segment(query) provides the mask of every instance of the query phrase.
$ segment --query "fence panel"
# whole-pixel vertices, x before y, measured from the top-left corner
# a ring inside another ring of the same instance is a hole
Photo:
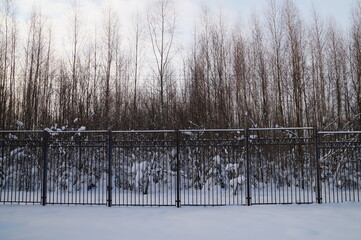
[[[41,203],[42,192],[43,158],[43,135],[42,131],[0,131],[0,202],[9,203],[33,203],[31,204]]]
[[[47,204],[73,204],[96,205],[105,205],[107,202],[107,178],[108,174],[107,149],[107,139],[108,135],[106,131],[92,132],[80,131],[54,132],[49,132],[48,152],[47,175]]]
[[[281,128],[261,129],[253,128],[245,130],[240,129],[228,130],[198,130],[128,131],[51,131],[0,131],[0,202],[6,203],[59,204],[75,204],[131,206],[202,206],[300,203],[360,201],[361,175],[361,132],[319,132],[312,128]]]
[[[181,205],[199,206],[236,205],[245,205],[246,179],[245,149],[244,138],[244,130],[182,130],[180,133],[179,147],[180,163],[180,179]]]
[[[273,129],[249,129],[248,141],[249,143],[249,162],[251,198],[252,204],[269,204],[308,203],[316,202],[316,182],[317,178],[316,173],[316,163],[313,133],[313,128],[295,128]]]
[[[360,201],[361,175],[361,132],[353,132],[319,132],[320,140],[320,163],[321,167],[322,199],[324,203],[351,201]]]
[[[112,134],[113,139],[112,176],[113,185],[112,198],[112,204],[122,206],[175,206],[176,202],[177,178],[177,149],[176,132],[173,130],[169,131],[114,131]]]

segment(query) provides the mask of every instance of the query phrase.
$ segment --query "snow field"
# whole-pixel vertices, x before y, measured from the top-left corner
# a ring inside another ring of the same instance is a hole
[[[48,206],[0,205],[0,239],[30,239],[43,240],[84,239],[88,240],[97,239],[124,239],[128,240],[135,239],[157,240],[170,239],[180,240],[193,239],[221,240],[226,239],[258,239],[277,240],[284,239],[353,240],[360,239],[361,233],[361,203],[348,203],[338,204],[284,205],[275,205],[244,207],[231,206],[227,207],[183,207],[178,209],[173,207],[115,207],[109,208],[102,206]]]

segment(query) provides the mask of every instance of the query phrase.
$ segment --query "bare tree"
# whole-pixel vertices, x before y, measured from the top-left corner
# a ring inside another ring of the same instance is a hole
[[[188,70],[187,68],[188,75],[185,89],[187,96],[188,109],[186,110],[188,113],[187,115],[188,121],[196,126],[202,126],[203,122],[201,120],[206,121],[207,117],[206,111],[208,110],[204,107],[206,106],[205,91],[206,86],[205,85],[206,81],[204,75],[204,64],[199,53],[197,30],[195,28],[193,39],[194,37],[193,44],[191,51],[191,55],[188,60]]]
[[[305,46],[304,37],[304,32],[303,25],[298,12],[293,2],[286,0],[284,4],[284,20],[286,25],[287,41],[287,53],[290,66],[289,67],[289,77],[291,89],[290,88],[291,96],[293,101],[288,103],[293,111],[289,113],[289,123],[298,126],[303,126],[305,116],[303,115],[304,111],[305,98],[304,97],[305,83],[304,79],[305,69],[305,54],[304,50]]]
[[[40,119],[40,110],[38,107],[40,103],[41,95],[41,86],[43,86],[44,80],[44,57],[46,57],[46,45],[47,40],[45,36],[44,30],[46,22],[41,13],[39,9],[34,9],[32,13],[28,33],[28,38],[25,49],[25,57],[24,78],[23,107],[23,115],[22,119],[26,120],[25,122],[27,127],[34,128],[39,125]]]
[[[353,11],[352,18],[351,41],[351,65],[352,85],[355,96],[355,104],[353,107],[353,114],[355,117],[355,128],[361,129],[361,2],[359,1],[356,5]]]
[[[133,90],[133,126],[136,126],[135,122],[138,116],[137,112],[138,108],[138,88],[142,62],[141,60],[143,56],[143,44],[145,32],[143,30],[144,25],[143,20],[140,15],[139,9],[138,8],[135,16],[133,20],[134,39],[133,54],[133,59],[134,63],[133,64],[134,70],[133,76],[134,74],[133,81],[134,79],[133,85],[134,89]]]
[[[321,128],[325,127],[328,123],[325,123],[327,111],[326,96],[326,92],[327,88],[326,84],[325,67],[325,32],[323,24],[318,14],[314,8],[313,10],[313,24],[310,30],[310,53],[312,65],[311,69],[312,73],[311,75],[313,88],[312,91],[312,96],[313,100],[312,102],[314,119],[313,120],[318,127]]]
[[[112,101],[111,84],[112,76],[114,72],[113,67],[115,60],[115,54],[118,50],[120,37],[119,36],[119,19],[111,5],[109,4],[105,10],[104,15],[103,29],[104,33],[103,37],[104,43],[104,105],[105,111],[103,117],[105,121],[105,126],[108,130],[112,127],[111,124],[110,119],[115,119],[110,116],[112,105]]]
[[[250,114],[249,104],[248,106],[249,98],[249,74],[248,59],[247,57],[248,53],[247,44],[244,38],[241,34],[238,33],[233,36],[233,69],[235,81],[235,90],[236,112],[238,116],[238,127],[247,127],[248,119],[245,118]]]
[[[71,55],[69,60],[70,64],[71,80],[70,104],[69,121],[71,122],[75,119],[76,110],[79,106],[78,99],[79,101],[79,96],[78,92],[79,88],[79,83],[80,59],[81,36],[81,28],[80,30],[81,23],[80,10],[80,6],[78,1],[74,0],[72,3],[71,9],[70,24],[71,28],[70,38],[72,41]]]
[[[16,67],[17,63],[16,50],[18,42],[18,32],[17,25],[15,17],[15,8],[13,0],[5,0],[0,6],[1,11],[0,12],[0,112],[4,113],[0,116],[0,128],[4,129],[5,127],[10,125],[16,117],[16,108],[15,104],[16,100]]]
[[[261,113],[261,118],[259,119],[260,123],[264,126],[269,126],[270,122],[269,117],[269,88],[270,90],[268,76],[267,72],[268,72],[266,64],[267,59],[266,58],[267,53],[265,51],[262,28],[258,19],[254,14],[251,22],[253,22],[252,33],[252,56],[253,54],[252,64],[254,72],[253,76],[254,76],[255,90],[253,94],[255,98],[254,103],[260,106],[256,111]]]
[[[151,7],[148,11],[147,18],[147,22],[148,26],[149,36],[152,48],[153,55],[156,62],[156,68],[154,71],[158,79],[159,88],[160,112],[160,122],[163,122],[165,105],[165,90],[166,83],[169,79],[170,71],[170,64],[174,53],[173,48],[176,24],[176,16],[174,4],[172,0],[155,0]]]
[[[347,53],[343,37],[342,39],[342,34],[334,21],[330,21],[327,32],[327,43],[326,47],[327,57],[327,67],[328,77],[327,81],[330,85],[329,89],[329,99],[332,100],[325,104],[330,108],[331,115],[330,118],[331,123],[336,122],[335,129],[343,129],[344,123],[350,120],[348,107],[347,106],[347,100],[349,97],[348,86],[347,61],[344,60],[347,59]]]
[[[285,77],[284,69],[285,71],[284,61],[285,61],[282,50],[284,46],[284,31],[282,19],[282,14],[280,8],[274,0],[270,0],[268,6],[268,10],[266,13],[266,18],[268,25],[268,29],[270,42],[269,47],[270,72],[273,80],[274,90],[276,96],[274,97],[275,115],[275,120],[276,124],[283,126],[285,125],[284,94],[284,75]]]

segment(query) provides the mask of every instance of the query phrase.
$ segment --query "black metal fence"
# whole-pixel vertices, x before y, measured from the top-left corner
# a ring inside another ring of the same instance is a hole
[[[130,131],[0,131],[0,202],[6,203],[45,204],[68,204],[122,206],[203,206],[308,203],[360,201],[361,175],[361,132],[320,132],[312,128],[252,128],[250,129],[218,130],[192,130]]]

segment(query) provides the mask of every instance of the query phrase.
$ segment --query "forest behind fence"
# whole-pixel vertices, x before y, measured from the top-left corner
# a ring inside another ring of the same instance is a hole
[[[61,35],[66,36],[61,45],[54,36],[51,22],[40,8],[34,7],[27,22],[20,25],[20,18],[16,10],[16,0],[2,0],[0,6],[0,129],[43,129],[50,126],[59,127],[65,126],[69,131],[86,125],[89,129],[153,129],[224,128],[294,126],[314,126],[326,130],[361,130],[361,2],[357,0],[350,10],[350,24],[346,26],[329,18],[322,17],[315,9],[306,20],[292,0],[269,0],[264,9],[260,9],[244,22],[231,22],[222,10],[216,11],[208,6],[203,6],[192,32],[188,38],[193,40],[188,44],[180,41],[185,33],[177,32],[179,24],[177,18],[179,11],[172,0],[152,0],[146,10],[135,13],[133,26],[123,26],[116,7],[104,6],[102,18],[90,27],[80,5],[74,0],[67,13],[66,30]]]
[[[18,204],[65,204],[123,206],[201,206],[312,203],[328,203],[348,201],[360,201],[361,177],[361,131],[319,131],[313,128],[295,128],[259,128],[220,130],[157,130],[128,131],[0,131],[0,202]]]

